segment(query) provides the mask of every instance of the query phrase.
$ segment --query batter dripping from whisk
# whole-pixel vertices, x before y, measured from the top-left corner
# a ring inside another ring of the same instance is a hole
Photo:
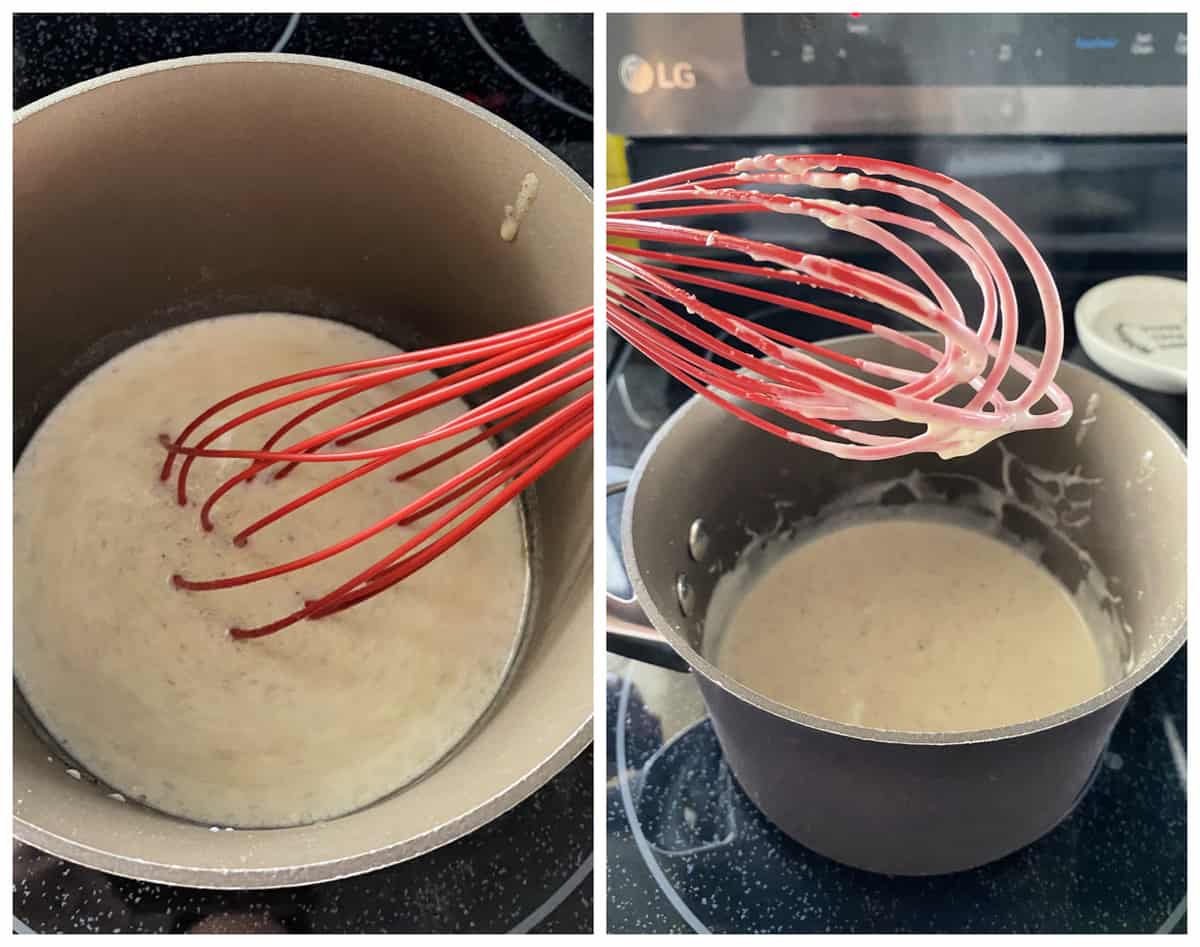
[[[929,451],[947,459],[968,454],[1007,432],[1062,427],[1071,418],[1071,401],[1053,381],[1061,357],[1063,336],[1061,303],[1050,271],[1027,235],[987,198],[951,178],[910,165],[853,155],[763,155],[670,174],[608,191],[607,234],[616,241],[608,250],[607,321],[610,327],[678,380],[744,421],[797,444],[848,459],[880,460]],[[834,230],[850,232],[894,257],[928,292],[919,291],[882,271],[722,230],[704,230],[674,223],[692,216],[733,216],[765,212],[807,216]],[[696,286],[797,312],[797,326],[808,316],[871,333],[929,361],[922,372],[844,355],[796,334],[761,326],[697,295]],[[1036,366],[1016,351],[1018,308],[1014,286],[1002,259],[977,226],[954,209],[941,194],[971,210],[1009,242],[1029,270],[1044,314],[1044,354]],[[968,327],[965,307],[928,260],[901,237],[918,233],[967,267],[981,294],[978,326]],[[937,346],[867,318],[793,297],[789,291],[798,285],[866,301],[941,337]],[[921,219],[875,205],[756,190],[758,185],[805,187],[892,196],[933,216]],[[855,424],[902,420],[923,429],[911,434],[881,433]],[[970,386],[965,405],[941,399],[961,386]],[[1024,380],[1024,389],[1014,397],[999,387],[1006,380]],[[726,252],[721,257],[690,252],[699,246]],[[725,335],[751,350],[728,345]],[[709,352],[734,365],[720,365]],[[779,421],[798,422],[800,431]]]
[[[231,643],[229,628],[278,618],[378,559],[416,528],[398,527],[307,570],[249,586],[199,593],[175,590],[169,579],[174,572],[219,577],[278,562],[374,523],[448,476],[445,467],[397,484],[384,471],[346,491],[335,491],[235,549],[227,526],[258,517],[329,478],[327,465],[300,465],[283,482],[262,478],[230,492],[217,510],[214,534],[201,531],[194,510],[180,511],[172,485],[157,478],[164,454],[158,434],[176,431],[214,398],[263,379],[319,365],[391,355],[396,348],[348,326],[301,316],[258,314],[193,323],[151,338],[102,366],[66,397],[33,437],[14,474],[14,670],[23,694],[43,724],[85,768],[129,797],[184,818],[234,827],[292,825],[335,817],[378,799],[423,773],[457,744],[494,699],[516,647],[528,585],[521,519],[511,503],[456,546],[385,595],[250,644]],[[427,374],[350,399],[312,423],[316,432],[429,380]],[[452,402],[361,442],[365,447],[386,444],[462,414],[462,402]],[[193,473],[197,498],[246,465],[244,460],[198,463]],[[457,473],[488,452],[482,443],[448,462]],[[269,418],[241,437],[265,437],[279,425]],[[416,457],[429,457],[445,449],[434,444]]]

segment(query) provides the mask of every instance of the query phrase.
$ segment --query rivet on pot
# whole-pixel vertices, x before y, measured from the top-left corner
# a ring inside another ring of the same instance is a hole
[[[698,518],[690,525],[688,536],[688,548],[693,561],[699,563],[704,561],[707,555],[709,546],[709,536],[702,520]]]
[[[677,577],[675,585],[676,595],[681,611],[685,617],[690,617],[694,604],[694,591],[685,573],[680,573]]]

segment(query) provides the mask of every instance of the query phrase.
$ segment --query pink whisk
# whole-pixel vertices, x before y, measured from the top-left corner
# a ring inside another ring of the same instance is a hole
[[[946,458],[965,454],[1010,431],[1062,427],[1071,418],[1071,400],[1053,381],[1064,345],[1061,305],[1052,276],[1029,238],[988,199],[953,179],[906,164],[848,155],[801,154],[782,156],[767,154],[668,175],[608,191],[607,324],[629,343],[690,388],[748,422],[788,440],[844,458],[874,460],[932,451]],[[928,294],[872,269],[790,248],[672,222],[687,217],[772,212],[805,216],[873,242],[901,261],[923,284]],[[849,356],[741,318],[697,298],[692,287],[716,290],[838,323],[879,337],[930,361],[927,371],[914,371]],[[1036,366],[1016,352],[1018,306],[1013,284],[998,254],[978,228],[936,194],[937,191],[975,213],[1013,246],[1032,274],[1045,321],[1044,355]],[[781,286],[811,287],[869,301],[943,336],[942,348],[875,322],[760,287],[773,282]],[[962,260],[976,280],[982,296],[978,327],[969,328],[961,303],[923,257],[889,227],[930,238]],[[801,185],[820,190],[893,195],[933,217],[918,218],[872,205],[757,190],[756,186]],[[909,437],[847,427],[845,423],[901,420],[925,426]],[[1027,380],[1023,392],[1010,400],[998,388],[1011,369]],[[964,383],[975,392],[962,407],[938,399]],[[808,430],[788,428],[737,401],[768,408]],[[734,261],[696,254],[696,248],[714,248],[735,254]],[[715,333],[722,331],[752,349],[750,353],[720,340]],[[734,364],[734,369],[713,362],[714,354]],[[1045,397],[1050,410],[1033,411]]]
[[[451,445],[434,457],[394,475],[399,482],[434,468],[465,450],[529,419],[530,425],[472,465],[370,527],[312,553],[262,570],[207,581],[173,575],[175,587],[195,591],[223,589],[263,581],[327,560],[393,526],[411,524],[446,510],[376,563],[292,613],[261,627],[230,629],[234,639],[268,636],[297,622],[333,614],[381,593],[426,565],[470,533],[592,435],[592,306],[566,315],[480,339],[374,359],[317,368],[257,384],[224,398],[197,416],[176,438],[160,436],[167,453],[160,479],[169,480],[181,455],[176,492],[180,506],[188,504],[187,479],[194,463],[201,458],[243,458],[249,463],[214,490],[200,507],[203,529],[211,531],[213,507],[233,488],[276,466],[273,476],[282,479],[299,463],[360,463],[239,530],[233,542],[241,547],[255,534],[324,495],[428,445],[450,440]],[[341,425],[281,446],[289,431],[335,404],[376,387],[434,369],[448,372]],[[380,448],[323,451],[326,446],[340,449],[449,400],[460,399],[534,370],[537,374],[498,393],[488,392],[482,403],[416,437]],[[287,409],[295,410],[259,448],[218,450],[212,443],[258,417]],[[312,386],[282,395],[239,414],[198,436],[202,426],[239,402],[279,388],[308,382]],[[532,417],[573,392],[579,393],[538,420]]]

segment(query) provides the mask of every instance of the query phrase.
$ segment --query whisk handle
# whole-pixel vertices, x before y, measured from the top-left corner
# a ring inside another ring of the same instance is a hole
[[[623,611],[630,608],[641,614],[641,609],[635,600],[624,600],[606,592],[607,606],[607,625],[606,648],[608,652],[675,671],[685,672],[690,670],[689,665],[653,627],[642,617],[643,624],[620,617]]]

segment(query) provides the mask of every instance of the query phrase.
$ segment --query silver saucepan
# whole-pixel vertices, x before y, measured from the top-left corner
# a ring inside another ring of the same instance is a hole
[[[127,70],[67,89],[19,112],[14,130],[14,385],[16,446],[19,451],[57,400],[92,367],[154,331],[193,319],[245,311],[286,311],[343,320],[401,344],[454,342],[568,312],[591,302],[592,203],[589,188],[547,150],[484,110],[428,85],[373,68],[310,56],[242,54],[185,58]],[[352,875],[422,854],[474,830],[526,798],[570,762],[590,741],[592,690],[592,469],[590,448],[573,455],[540,482],[525,509],[533,587],[519,659],[495,705],[464,746],[426,778],[387,799],[332,822],[299,828],[221,833],[107,796],[104,786],[68,775],[66,761],[23,712],[16,715],[14,739],[14,831],[16,838],[64,858],[116,874],[181,885],[240,888],[299,885]],[[541,185],[514,241],[499,238],[505,211],[531,171]]]
[[[1062,430],[1014,433],[970,456],[947,462],[928,454],[878,463],[852,463],[802,449],[740,421],[698,395],[669,418],[640,457],[625,494],[621,544],[635,599],[609,601],[609,651],[693,672],[729,766],[750,799],[783,831],[819,854],[862,869],[901,875],[939,874],[977,866],[1019,849],[1045,834],[1069,814],[1091,783],[1107,740],[1133,689],[1155,672],[1184,644],[1186,615],[1186,460],[1182,445],[1156,417],[1118,387],[1075,365],[1063,364],[1057,379],[1076,404],[1076,417]],[[1117,633],[1110,643],[1123,670],[1115,683],[1082,704],[1041,719],[975,732],[911,733],[848,726],[803,713],[759,695],[714,666],[705,615],[717,580],[748,553],[747,537],[789,536],[819,523],[828,510],[915,503],[941,503],[995,518],[1016,541],[1036,543],[1042,563],[1072,591],[1100,579]],[[872,336],[858,335],[826,343],[855,356],[896,362],[898,349]]]

